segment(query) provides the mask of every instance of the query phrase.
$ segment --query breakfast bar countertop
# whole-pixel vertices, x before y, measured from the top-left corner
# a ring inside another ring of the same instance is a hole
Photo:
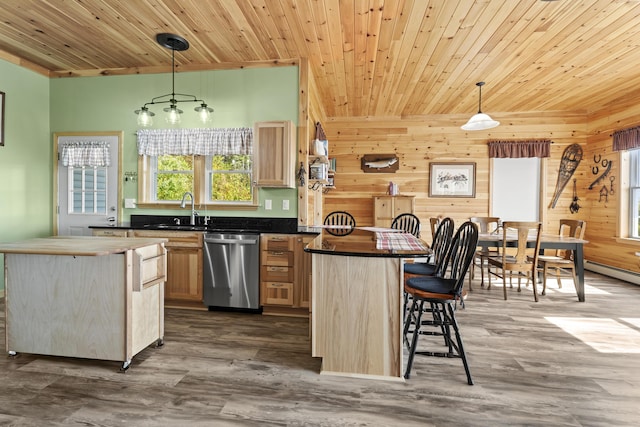
[[[431,250],[425,242],[409,234],[393,230],[370,227],[356,227],[348,234],[340,236],[331,234],[332,229],[319,227],[320,234],[306,246],[305,252],[333,255],[340,255],[374,257],[389,257],[406,258],[423,257],[431,254]]]

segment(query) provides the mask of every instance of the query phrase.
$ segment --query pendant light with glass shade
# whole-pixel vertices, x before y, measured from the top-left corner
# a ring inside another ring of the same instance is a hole
[[[464,130],[470,131],[479,130],[484,130],[493,128],[498,126],[500,122],[493,120],[488,114],[482,113],[481,108],[481,99],[482,87],[486,82],[477,82],[476,84],[479,88],[479,102],[478,113],[472,116],[466,124],[460,127]]]
[[[165,121],[171,125],[176,125],[180,123],[183,110],[179,109],[177,104],[181,102],[193,102],[201,104],[193,109],[198,113],[200,120],[204,123],[210,122],[211,118],[211,114],[214,110],[208,106],[204,100],[198,98],[194,95],[175,93],[175,51],[183,51],[189,49],[189,44],[187,40],[180,36],[169,33],[161,33],[156,35],[156,41],[162,46],[172,51],[172,92],[167,94],[152,98],[150,102],[145,103],[140,109],[134,111],[138,116],[137,122],[140,127],[148,127],[152,125],[155,114],[149,110],[149,105],[164,104],[170,104],[162,110],[166,113]]]

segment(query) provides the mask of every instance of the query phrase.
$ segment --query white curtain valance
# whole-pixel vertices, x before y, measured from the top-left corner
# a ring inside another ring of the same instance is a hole
[[[253,128],[197,128],[195,129],[143,129],[137,131],[138,154],[151,156],[172,155],[239,155],[252,153]]]
[[[84,166],[99,167],[107,167],[111,164],[110,160],[109,143],[102,141],[78,141],[74,142],[66,142],[61,144],[61,158],[62,164],[66,167],[80,167]]]

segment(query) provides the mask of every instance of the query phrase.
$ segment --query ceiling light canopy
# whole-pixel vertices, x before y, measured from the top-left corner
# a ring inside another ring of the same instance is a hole
[[[481,108],[481,99],[482,87],[486,82],[479,82],[475,84],[479,87],[479,102],[478,113],[472,116],[466,124],[460,127],[464,130],[472,131],[477,130],[483,130],[490,129],[496,127],[501,123],[492,119],[489,115],[482,113]]]
[[[208,123],[211,119],[211,114],[214,110],[208,106],[204,100],[198,98],[194,95],[175,93],[175,51],[183,51],[189,49],[189,44],[187,40],[180,36],[169,33],[161,33],[156,35],[156,41],[162,46],[172,51],[172,92],[167,94],[152,98],[150,102],[145,103],[140,109],[134,111],[138,116],[138,125],[144,127],[152,126],[153,122],[152,117],[156,115],[147,106],[159,104],[170,104],[162,110],[166,112],[165,120],[170,124],[173,125],[180,123],[180,116],[184,111],[178,108],[178,103],[187,102],[199,103],[201,104],[193,109],[199,113],[200,120],[204,123]]]

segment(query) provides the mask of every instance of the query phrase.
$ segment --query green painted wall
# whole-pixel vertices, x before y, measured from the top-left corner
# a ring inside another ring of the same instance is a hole
[[[51,183],[52,169],[52,141],[49,129],[49,79],[43,76],[0,59],[0,91],[5,92],[4,138],[5,145],[0,147],[0,242],[9,242],[50,235],[52,228],[52,187]],[[4,289],[4,258],[0,256],[0,294]]]
[[[137,153],[135,133],[137,129],[137,117],[133,112],[151,99],[171,92],[171,74],[156,74],[58,79],[51,80],[51,132],[110,131],[124,131],[122,171],[128,172],[137,171]],[[297,124],[298,110],[298,67],[270,67],[262,68],[176,73],[175,78],[175,92],[194,95],[206,101],[214,110],[212,127],[252,127],[255,121],[290,120]],[[272,199],[274,209],[267,211],[262,207],[257,210],[227,211],[206,210],[206,214],[212,216],[297,217],[297,189],[261,189],[259,195],[260,204],[266,199]],[[198,104],[184,103],[181,127],[186,128],[202,127],[193,108]],[[184,210],[125,209],[123,221],[127,223],[131,214],[153,214],[186,215]],[[137,182],[123,182],[123,197],[137,199]],[[155,107],[154,128],[169,127],[163,121],[162,110]],[[281,211],[281,201],[286,198],[290,200],[290,211]]]
[[[52,150],[54,132],[124,131],[122,171],[137,171],[137,154],[135,134],[137,128],[135,110],[154,97],[171,92],[171,74],[113,76],[59,79],[51,79],[0,59],[0,91],[6,92],[5,117],[5,145],[0,150],[0,242],[9,242],[51,235],[53,227],[52,192],[53,157]],[[290,120],[297,124],[298,110],[298,67],[271,67],[265,68],[177,73],[175,81],[176,92],[192,94],[204,99],[215,110],[213,127],[250,127],[255,121]],[[267,198],[273,200],[273,210],[267,211],[261,207],[255,211],[206,211],[207,215],[236,216],[297,217],[297,191],[293,189],[266,189],[259,192],[261,204]],[[181,215],[186,214],[184,210],[163,211],[125,208],[123,221],[127,222],[131,213]],[[186,105],[181,127],[200,127],[190,103]],[[137,183],[126,181],[123,185],[123,197],[137,199]],[[0,256],[0,293],[4,287],[4,264]],[[281,211],[283,199],[290,199],[290,211]],[[160,117],[156,116],[155,128],[164,127]]]

